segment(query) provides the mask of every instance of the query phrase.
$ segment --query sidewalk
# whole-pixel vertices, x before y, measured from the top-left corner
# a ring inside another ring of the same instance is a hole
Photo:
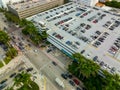
[[[6,65],[1,68],[0,69],[0,74],[3,74],[10,70],[14,69],[15,67],[21,63],[23,62],[20,60],[20,56],[18,56],[13,59]]]

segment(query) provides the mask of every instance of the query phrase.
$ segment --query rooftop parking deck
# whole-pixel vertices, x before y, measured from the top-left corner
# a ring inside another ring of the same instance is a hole
[[[39,30],[44,30],[47,28],[48,31],[47,32],[49,35],[48,40],[58,48],[62,50],[64,49],[65,50],[70,54],[77,52],[81,53],[86,57],[92,59],[96,56],[99,57],[94,61],[99,64],[100,64],[102,68],[106,69],[112,73],[113,73],[113,68],[115,67],[116,70],[114,71],[120,73],[120,30],[119,32],[120,26],[120,17],[116,15],[113,15],[113,13],[104,11],[98,8],[94,7],[85,7],[79,4],[73,3],[69,3],[65,5],[63,5],[61,6],[42,13],[40,13],[31,17],[27,18],[28,20],[33,21]],[[83,51],[84,49],[84,53]]]

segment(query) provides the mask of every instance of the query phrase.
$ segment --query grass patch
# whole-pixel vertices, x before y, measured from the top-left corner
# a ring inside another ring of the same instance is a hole
[[[34,82],[33,81],[30,83],[30,86],[24,86],[24,85],[19,89],[18,90],[39,90],[39,86]],[[32,86],[30,87],[30,86]]]
[[[4,61],[7,65],[11,60],[11,58],[10,57],[6,57],[4,60]]]
[[[0,60],[0,68],[4,66],[2,62]]]

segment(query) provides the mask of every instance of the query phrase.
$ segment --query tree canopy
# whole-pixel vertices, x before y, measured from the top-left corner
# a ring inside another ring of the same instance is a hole
[[[37,45],[39,45],[43,40],[47,38],[48,35],[47,35],[46,31],[43,31],[41,34],[39,31],[31,21],[28,21],[24,19],[20,21],[22,22],[19,24],[25,28],[22,30],[22,32],[23,34],[28,35],[33,42],[34,43]]]
[[[35,26],[33,23],[34,22],[29,21],[25,19],[18,19],[20,18],[10,12],[7,11],[1,8],[0,7],[1,10],[0,11],[4,12],[4,14],[8,21],[18,24],[19,24],[19,26],[23,28],[22,33],[30,37],[30,38],[34,44],[39,45],[43,40],[47,38],[48,35],[47,35],[46,31],[45,31],[41,33],[39,31]]]
[[[119,8],[120,10],[120,2],[115,1],[117,0],[111,0],[113,1],[109,1],[105,2],[105,5],[108,6],[116,8]]]
[[[3,32],[5,31],[0,30],[0,42],[1,42],[5,44],[9,42],[10,41],[10,37],[6,34],[8,33]]]
[[[120,76],[117,74],[113,74],[113,75],[104,70],[100,69],[100,66],[92,61],[93,60],[90,60],[86,58],[80,54],[78,53],[74,53],[76,54],[73,54],[74,59],[78,61],[77,62],[73,62],[71,65],[70,64],[68,68],[69,72],[70,72],[81,80],[82,80],[87,90],[120,90]],[[104,77],[99,74],[100,70],[101,70],[103,74],[106,77]]]

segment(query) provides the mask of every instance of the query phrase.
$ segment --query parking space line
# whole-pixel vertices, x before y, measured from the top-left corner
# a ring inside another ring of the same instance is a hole
[[[44,75],[44,90],[46,90],[46,77]]]
[[[98,38],[100,38],[104,33],[105,32],[109,31],[107,30],[109,29],[105,29],[96,39],[91,42],[92,45],[96,40],[97,42]]]
[[[91,44],[88,44],[88,46],[84,48],[87,49],[91,47],[97,50],[99,49],[95,47]]]
[[[120,62],[120,60],[119,60],[113,56],[108,53],[105,54],[105,55],[110,57],[114,59],[115,60]]]

